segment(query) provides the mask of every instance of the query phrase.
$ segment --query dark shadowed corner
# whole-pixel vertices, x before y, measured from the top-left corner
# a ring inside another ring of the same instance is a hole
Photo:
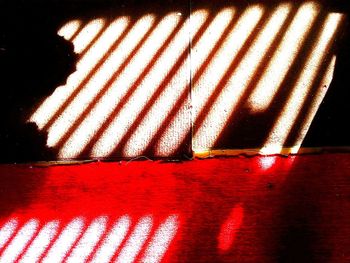
[[[75,69],[76,57],[74,53],[72,44],[56,34],[59,21],[64,18],[58,14],[53,5],[12,1],[9,3],[2,2],[1,10],[0,49],[0,71],[1,101],[0,106],[3,118],[0,133],[0,143],[1,147],[0,162],[6,163],[51,160],[55,158],[55,150],[47,147],[46,143],[47,133],[39,131],[36,124],[26,122],[34,108],[54,91],[56,87],[65,83],[67,78]]]

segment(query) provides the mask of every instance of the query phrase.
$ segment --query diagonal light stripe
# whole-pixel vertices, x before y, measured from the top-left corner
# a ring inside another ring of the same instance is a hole
[[[6,244],[11,237],[15,231],[18,225],[18,223],[16,219],[12,219],[5,224],[4,224],[0,230],[0,249]]]
[[[107,221],[107,217],[100,217],[96,219],[95,219],[87,229],[77,244],[74,248],[72,252],[68,257],[66,261],[68,263],[72,263],[85,262],[87,257],[88,257],[104,232],[106,228]]]
[[[81,218],[76,218],[69,223],[60,234],[59,236],[48,252],[46,256],[43,260],[42,262],[47,263],[49,263],[62,262],[62,261],[73,244],[79,236],[82,230],[84,223],[83,219]]]
[[[106,238],[105,238],[103,242],[96,252],[92,260],[91,259],[91,263],[107,263],[109,262],[124,239],[127,233],[130,226],[130,220],[128,216],[123,216],[117,221]]]
[[[79,54],[80,53],[84,50],[99,32],[103,27],[105,23],[104,19],[95,19],[91,21],[90,21],[84,28],[77,36],[73,41],[74,47],[74,51]]]
[[[220,11],[216,16],[210,25],[205,31],[197,43],[191,49],[191,73],[192,77],[197,75],[199,70],[207,59],[209,55],[217,44],[219,40],[233,18],[236,9],[232,8],[226,8]],[[156,155],[162,156],[166,156],[172,154],[175,149],[177,145],[171,146],[169,148],[169,142],[173,141],[173,135],[176,131],[179,137],[179,141],[183,141],[185,132],[189,130],[185,129],[182,129],[179,131],[178,127],[181,127],[182,116],[187,113],[189,114],[188,110],[186,109],[186,105],[191,105],[190,98],[187,98],[183,103],[183,105],[176,115],[174,119],[167,128],[164,135],[160,139],[156,148]],[[194,98],[193,94],[191,98]]]
[[[58,32],[58,35],[62,37],[68,41],[73,40],[71,39],[74,35],[79,29],[81,25],[82,24],[80,20],[73,20],[68,22],[63,26],[62,26]]]
[[[140,105],[138,106],[144,106],[159,86],[178,59],[179,54],[183,53],[188,48],[189,20],[187,20],[171,42],[168,47],[163,53],[150,72],[145,78],[143,82],[133,97]],[[117,132],[120,128],[120,123],[115,119],[101,137],[96,143],[92,151],[92,156],[108,156],[113,150],[115,145],[124,134],[125,131],[121,134]],[[195,31],[197,31],[205,20],[207,16],[207,12],[199,11],[191,18],[191,22]],[[142,108],[138,107],[138,110],[134,110],[130,111],[130,107],[137,104],[133,103],[134,104],[129,104],[128,111],[123,111],[128,113],[127,117],[130,118],[130,114],[132,114],[132,120],[134,120],[139,112]],[[187,74],[186,72],[177,73],[182,76],[182,81],[188,81]],[[147,136],[147,132],[143,131],[141,136]],[[125,155],[138,155],[134,151],[129,154]],[[177,89],[173,87],[173,92],[177,93]],[[156,125],[156,119],[154,119],[154,123],[148,125]],[[129,121],[128,126],[132,124],[132,121]],[[143,138],[139,139],[143,141]]]
[[[252,31],[262,16],[263,10],[261,6],[255,5],[247,9],[242,15],[234,27],[230,32],[212,60],[210,62],[208,66],[197,82],[194,83],[192,89],[193,117],[194,121],[203,109],[204,106],[217,85],[226,72],[228,68],[244,44]],[[168,141],[171,140],[171,136],[177,128],[179,122],[180,122],[178,113],[177,115],[167,128],[166,132],[159,142],[156,148],[159,153],[166,146]],[[184,129],[177,132],[180,138],[180,142],[184,140],[188,130]],[[196,57],[194,53],[193,58],[193,63],[203,63],[204,57]],[[169,150],[164,153],[164,155],[169,155],[177,148],[170,149],[166,147]],[[192,72],[195,74],[198,72]]]
[[[88,75],[94,73],[92,71],[106,54],[107,52],[119,38],[126,28],[129,23],[129,17],[120,17],[111,23],[99,39],[87,52],[79,61],[76,66],[76,72],[70,75],[67,81],[66,85],[58,87],[51,96],[46,99],[29,119],[30,122],[35,122],[38,126],[40,130],[49,122],[66,101],[80,86],[82,82],[86,79]]]
[[[236,12],[234,8],[225,8],[218,13],[213,20],[209,26],[201,36],[197,43],[196,43],[194,47],[191,47],[191,74],[195,75],[204,62],[208,57],[210,53],[213,49],[224,32],[229,25],[233,18],[235,13]],[[192,32],[192,38],[194,37],[193,34],[197,32]]]
[[[299,131],[299,133],[295,141],[295,143],[291,151],[292,154],[297,154],[305,137],[315,115],[322,101],[325,96],[329,86],[332,80],[335,66],[336,59],[335,55],[331,61],[321,82],[321,84],[318,90],[318,91],[313,98],[313,100],[310,106],[310,110],[305,119],[302,126]]]
[[[59,223],[58,221],[52,221],[48,223],[40,230],[40,231],[38,235],[33,241],[26,252],[22,257],[19,262],[22,263],[31,263],[38,262],[42,254],[48,246],[56,234],[58,229]]]
[[[343,16],[337,13],[333,13],[328,15],[322,27],[321,33],[311,50],[311,52],[299,77],[282,111],[266,141],[263,148],[261,150],[262,153],[280,153],[292,127],[299,113],[313,83],[319,68],[324,58],[328,51],[329,46],[333,39]]]
[[[155,19],[153,15],[147,15],[138,20],[138,21],[118,47],[104,63],[99,70],[86,85],[83,90],[79,93],[54,123],[49,130],[47,144],[51,147],[55,146],[65,134],[67,130],[71,127],[80,116],[81,110],[87,107],[96,97],[107,81],[113,77],[113,75],[122,64],[128,56],[134,49],[151,27]]]
[[[154,263],[161,262],[162,259],[177,231],[178,227],[178,219],[176,215],[168,217],[164,223],[162,223],[155,233],[146,250],[144,256],[141,260],[141,262],[148,263]]]
[[[193,149],[196,151],[201,149],[205,149],[213,147],[215,143],[235,109],[236,105],[240,102],[243,94],[246,90],[260,63],[263,59],[265,54],[270,47],[275,38],[275,37],[280,30],[289,13],[291,8],[290,4],[282,4],[273,12],[268,21],[260,31],[247,53],[232,74],[229,80],[220,93],[217,99],[213,102],[211,107],[203,122],[198,129],[193,138]],[[194,125],[196,125],[196,118],[194,121]],[[195,115],[194,118],[199,117]]]
[[[307,2],[301,6],[286,33],[281,43],[275,52],[263,75],[249,99],[248,102],[251,106],[252,111],[263,111],[268,107],[273,99],[286,75],[302,46],[319,12],[319,8],[317,4],[313,2]]]
[[[239,52],[249,36],[251,32],[262,16],[263,10],[260,5],[255,5],[246,9],[235,26],[228,35],[221,47],[216,54],[216,55],[210,63],[205,71],[196,83],[194,83],[192,91],[193,95],[193,113],[195,117],[202,111],[207,100],[213,92],[215,88],[226,72],[231,63]]]
[[[125,244],[125,245],[118,256],[115,262],[120,263],[132,263],[140,251],[150,232],[152,225],[152,218],[149,216],[140,219],[134,230]]]
[[[77,157],[97,131],[102,125],[104,121],[113,111],[120,102],[142,72],[151,61],[156,53],[174,30],[180,20],[178,13],[171,13],[163,18],[152,33],[131,60],[127,67],[123,70],[108,90],[98,102],[85,119],[72,135],[62,148],[59,155],[62,157]],[[130,121],[133,117],[136,118],[137,114],[142,108],[144,104],[144,98],[150,93],[144,88],[154,88],[147,85],[146,87],[137,89],[135,93],[124,107],[115,122],[118,122],[118,130],[112,133],[114,138],[118,138],[121,133],[125,133],[130,125]]]
[[[23,250],[30,241],[35,233],[38,227],[38,221],[34,219],[33,219],[29,221],[28,221],[19,231],[14,238],[6,248],[0,258],[0,263],[5,263],[14,262],[19,255],[23,252]]]

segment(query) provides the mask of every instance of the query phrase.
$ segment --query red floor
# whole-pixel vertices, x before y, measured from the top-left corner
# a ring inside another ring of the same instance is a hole
[[[350,154],[324,154],[293,157],[243,157],[187,161],[180,163],[168,163],[145,161],[82,164],[78,165],[41,167],[28,165],[0,165],[0,262],[34,262],[39,259],[45,262],[83,262],[91,260],[95,262],[131,262],[135,261],[154,262],[350,262]]]

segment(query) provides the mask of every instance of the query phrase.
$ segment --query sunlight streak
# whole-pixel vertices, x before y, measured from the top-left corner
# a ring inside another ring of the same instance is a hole
[[[289,13],[291,8],[290,4],[283,4],[278,7],[270,17],[268,21],[260,31],[256,38],[238,66],[235,69],[227,83],[222,89],[217,99],[213,102],[205,119],[199,126],[193,137],[193,149],[204,149],[213,147],[225,126],[228,120],[232,115],[240,101],[242,96],[248,87],[252,78],[254,75],[265,54],[270,47],[281,28]],[[195,127],[197,119],[193,120]],[[194,115],[194,118],[198,117],[198,115]]]
[[[201,36],[197,43],[191,49],[191,74],[196,75],[199,69],[203,64],[206,59],[208,59],[209,54],[222,36],[225,30],[229,25],[233,18],[235,13],[236,12],[234,8],[225,8],[219,12],[205,31]],[[192,38],[194,37],[192,32]]]
[[[77,36],[73,41],[74,47],[74,51],[79,54],[80,53],[87,47],[103,27],[105,23],[104,19],[96,19],[89,22]]]
[[[161,262],[162,259],[177,231],[178,227],[178,220],[177,216],[173,215],[173,216],[168,217],[164,223],[162,223],[155,233],[146,250],[144,256],[141,260],[141,262],[148,263],[156,263]]]
[[[232,21],[236,10],[232,7],[230,8],[226,8],[219,12],[213,20],[209,26],[201,36],[197,43],[191,48],[191,58],[190,62],[191,66],[191,74],[192,78],[199,74],[200,69],[208,59],[210,54],[223,36],[224,32]],[[156,150],[156,155],[160,156],[164,156],[171,155],[176,148],[176,144],[172,145],[169,145],[169,142],[173,141],[173,134],[177,133],[179,137],[178,141],[182,141],[185,139],[184,137],[188,129],[181,129],[180,133],[177,128],[181,126],[181,119],[184,114],[189,114],[189,110],[186,109],[186,105],[191,105],[192,103],[189,97],[183,102],[181,109],[177,113],[174,119],[167,128],[164,134],[160,139],[157,145]],[[195,94],[191,96],[194,98]]]
[[[253,112],[262,111],[268,107],[273,99],[292,64],[301,49],[306,38],[315,21],[320,9],[316,3],[312,2],[307,2],[301,6],[287,31],[284,36],[282,41],[276,50],[266,69],[264,74],[255,88],[248,101]]]
[[[56,234],[58,229],[59,223],[58,221],[53,221],[48,223],[47,223],[40,231],[38,235],[33,241],[26,252],[22,257],[19,262],[22,263],[31,263],[38,262],[42,254],[49,245]]]
[[[74,248],[72,252],[69,256],[66,261],[68,263],[72,263],[85,262],[87,258],[101,237],[104,232],[106,228],[107,221],[107,217],[103,216],[93,220],[93,221],[90,225],[86,230],[84,234]]]
[[[266,153],[279,153],[281,150],[289,134],[307,96],[317,75],[319,67],[321,66],[325,57],[334,38],[342,18],[341,14],[332,13],[328,15],[317,40],[311,50],[312,50],[294,87],[280,115],[267,139],[261,152]],[[325,85],[328,86],[330,82]]]
[[[4,225],[2,227],[0,230],[0,249],[6,244],[11,237],[15,231],[18,225],[18,224],[17,220],[13,219],[9,221]]]
[[[63,26],[59,29],[58,34],[58,35],[62,37],[68,41],[72,41],[72,39],[71,39],[74,35],[79,29],[81,25],[82,24],[80,20],[74,20],[68,22]]]
[[[153,15],[146,15],[137,21],[134,27],[130,31],[123,41],[113,52],[103,64],[99,70],[89,81],[81,91],[59,117],[49,129],[47,145],[51,147],[56,145],[65,134],[68,129],[73,125],[76,120],[80,117],[82,109],[86,108],[97,96],[106,83],[111,79],[117,70],[127,58],[151,27],[154,22],[155,18]]]
[[[92,260],[91,259],[91,263],[109,263],[112,258],[115,252],[119,247],[124,239],[127,233],[131,223],[130,218],[127,216],[123,216],[117,221],[108,235],[104,240],[100,247],[99,247]]]
[[[325,96],[328,90],[330,84],[332,80],[335,67],[336,60],[336,56],[333,56],[333,57],[329,65],[318,89],[316,94],[313,96],[313,100],[311,105],[310,106],[310,110],[307,115],[307,116],[304,121],[302,126],[299,130],[299,133],[295,142],[295,145],[292,147],[291,152],[293,154],[297,154],[306,135],[319,107]]]
[[[109,117],[113,111],[130,89],[137,79],[154,57],[156,53],[162,46],[180,21],[180,17],[175,13],[171,13],[162,19],[155,29],[133,57],[126,68],[120,74],[108,90],[99,100],[97,104],[89,113],[83,122],[75,131],[70,138],[61,149],[59,156],[66,157],[77,157],[97,131],[102,125],[105,119]],[[104,136],[110,136],[109,140],[114,142],[119,140],[121,136],[127,132],[132,122],[137,116],[139,111],[141,111],[150,92],[149,89],[153,89],[154,85],[146,86],[145,85],[138,88],[123,108],[119,114],[110,125],[117,124],[117,130],[109,129],[110,133]],[[111,146],[116,143],[110,143]]]
[[[45,257],[42,262],[47,263],[56,263],[62,262],[62,261],[66,255],[66,254],[74,243],[81,233],[83,226],[84,226],[84,222],[82,218],[76,218],[70,222],[64,229],[50,249]]]
[[[120,17],[111,23],[99,39],[85,54],[78,62],[76,66],[76,71],[68,77],[66,85],[58,87],[51,96],[46,99],[29,119],[30,122],[35,122],[38,126],[40,130],[51,120],[66,101],[80,86],[82,82],[86,79],[89,74],[93,74],[94,69],[112,46],[119,38],[126,28],[129,23],[129,17]]]
[[[131,234],[125,245],[121,251],[120,252],[115,262],[118,263],[132,263],[140,251],[150,232],[152,227],[152,218],[149,216],[140,219],[134,230]]]
[[[238,21],[236,22],[234,27],[228,35],[213,59],[210,63],[205,71],[197,82],[193,84],[192,92],[193,94],[193,118],[195,119],[203,109],[204,106],[231,64],[234,60],[260,19],[263,13],[263,8],[259,5],[254,5],[245,10]]]
[[[37,229],[39,224],[37,220],[33,219],[29,221],[19,230],[19,231],[10,243],[3,252],[0,258],[0,263],[5,263],[14,262],[19,255],[23,252],[23,250],[26,246],[31,240]]]
[[[190,65],[189,57],[187,54],[181,65],[173,75],[165,87],[162,87],[162,92],[153,104],[142,121],[129,139],[124,148],[123,155],[128,156],[135,156],[140,155],[149,146],[149,142],[153,137],[161,126],[162,122],[168,115],[172,107],[183,92],[189,92],[190,74],[189,75]],[[189,49],[190,42],[189,35],[192,36],[197,33],[201,26],[206,20],[208,16],[208,12],[204,10],[198,10],[192,14],[188,22],[188,26],[186,27],[187,33],[182,40],[185,45],[183,49]],[[168,143],[167,147],[174,147],[177,143],[177,134],[176,132]],[[189,125],[188,119],[189,115],[185,112],[182,116],[182,127]]]
[[[157,60],[154,66],[146,77],[134,96],[135,100],[140,101],[142,107],[148,101],[172,68],[178,57],[178,56],[188,48],[188,40],[189,20],[187,20],[171,42],[167,48]],[[118,130],[120,124],[114,120],[96,143],[92,151],[92,156],[106,156],[112,152],[116,143],[126,131],[121,134],[115,131],[116,127]],[[139,145],[146,147],[147,140],[145,141],[144,136],[148,136],[147,132],[150,129],[155,129],[151,127],[150,120],[154,121],[153,125],[159,122],[155,115],[152,115],[152,119],[148,119],[147,130],[142,130],[137,129],[129,141],[132,142],[133,148],[127,150],[125,154],[131,156],[138,155],[135,151],[134,147],[140,147]],[[208,13],[199,10],[191,19],[194,29],[197,31],[204,21]],[[175,74],[181,75],[182,82],[188,80],[186,71],[182,71]],[[133,116],[128,125],[132,124],[131,120],[135,119],[139,111],[130,111],[130,107],[128,112],[128,114]],[[176,88],[172,87],[172,92],[177,92]],[[143,108],[139,108],[140,111]]]
[[[233,248],[234,243],[237,237],[237,235],[240,229],[243,222],[244,212],[244,210],[241,203],[239,203],[232,209],[228,217],[223,223],[221,226],[220,232],[218,238],[218,249],[222,252],[226,252]]]

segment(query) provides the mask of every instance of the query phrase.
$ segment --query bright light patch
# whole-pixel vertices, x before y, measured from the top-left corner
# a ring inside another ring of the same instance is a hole
[[[152,218],[149,216],[140,219],[134,230],[131,234],[125,245],[118,256],[116,260],[117,263],[132,263],[140,251],[150,232],[152,225]]]
[[[193,142],[193,149],[196,150],[202,148],[211,148],[215,143],[235,109],[237,105],[240,101],[243,94],[246,90],[259,65],[263,59],[265,54],[270,47],[276,35],[281,28],[289,13],[291,8],[289,4],[283,4],[277,8],[259,33],[239,65],[235,69],[226,85],[222,89],[218,97],[211,107],[206,117],[194,135]],[[254,15],[256,22],[259,18],[259,15]],[[192,122],[196,125],[196,119]],[[251,22],[253,28],[253,19]],[[192,99],[196,100],[196,96]],[[199,116],[194,115],[194,118]]]
[[[333,40],[342,17],[342,14],[333,14],[328,15],[317,40],[311,50],[311,52],[295,85],[290,96],[265,143],[261,151],[262,153],[279,153],[281,150],[288,136],[310,90],[320,67],[328,51],[330,45]],[[275,152],[271,152],[271,150],[277,151]]]
[[[33,241],[29,247],[26,252],[22,257],[19,262],[22,263],[29,263],[38,262],[42,254],[48,246],[56,234],[58,229],[59,223],[58,221],[53,221],[48,223],[42,228],[37,236]]]
[[[0,258],[0,263],[5,263],[14,262],[19,255],[23,252],[23,250],[30,241],[35,233],[38,227],[38,221],[34,219],[33,219],[29,221],[22,227],[3,252]]]
[[[4,225],[2,227],[0,230],[0,249],[4,246],[11,237],[16,229],[18,225],[18,224],[17,220],[13,219],[9,221]]]
[[[305,119],[303,125],[299,131],[299,133],[297,137],[296,142],[291,151],[292,154],[297,154],[305,137],[315,115],[322,101],[325,96],[329,86],[332,80],[335,66],[336,58],[334,55],[331,61],[321,82],[321,86],[319,88],[317,92],[313,97],[313,100],[306,118]]]
[[[72,94],[79,88],[81,84],[88,75],[94,73],[93,70],[101,60],[112,46],[119,38],[126,28],[129,23],[129,17],[121,17],[111,23],[100,37],[77,63],[75,72],[68,77],[66,85],[58,87],[51,96],[47,98],[31,117],[29,121],[34,122],[38,125],[39,129],[42,129],[54,116]]]
[[[118,220],[115,224],[110,232],[104,240],[101,245],[96,252],[91,262],[94,263],[109,263],[114,254],[116,250],[117,250],[124,239],[127,233],[130,226],[130,220],[128,216],[124,216]]]
[[[58,32],[58,35],[62,37],[68,41],[69,41],[73,40],[71,39],[74,35],[79,29],[81,25],[81,21],[79,20],[72,20],[74,21],[70,21],[63,26],[62,26]]]
[[[225,30],[229,25],[233,18],[235,12],[235,8],[225,8],[217,14],[209,26],[201,36],[197,43],[191,48],[191,75],[192,77],[197,75],[200,68],[201,68],[211,52],[222,36]],[[164,134],[161,138],[156,148],[156,154],[160,156],[168,156],[172,154],[176,147],[170,147],[169,142],[173,142],[174,134],[178,134],[180,140],[178,141],[183,141],[186,133],[189,129],[183,129],[182,128],[180,132],[178,127],[181,127],[182,117],[185,114],[191,114],[186,108],[186,106],[191,104],[188,97],[182,104],[182,108],[176,113],[176,115],[174,119],[167,128]],[[195,98],[195,94],[191,97]]]
[[[89,45],[94,38],[104,26],[105,22],[103,19],[95,19],[88,23],[73,41],[74,47],[74,51],[79,54],[80,53]]]
[[[266,170],[272,167],[276,161],[277,156],[262,156],[259,160],[260,164],[260,168],[263,170]]]
[[[287,30],[280,44],[276,50],[266,69],[264,74],[258,83],[254,91],[251,95],[248,101],[252,111],[263,111],[268,107],[273,99],[292,64],[300,50],[319,12],[319,6],[313,2],[308,2],[301,6],[291,24]]]
[[[106,83],[112,78],[114,74],[134,49],[151,27],[155,19],[153,15],[146,15],[137,21],[137,22],[127,35],[122,42],[112,53],[106,60],[98,71],[90,80],[59,117],[51,127],[48,134],[48,140],[47,144],[51,147],[56,145],[59,141],[80,116],[82,109],[85,109],[97,96]]]
[[[70,249],[73,244],[79,236],[81,232],[84,225],[84,222],[82,218],[76,218],[69,223],[60,234],[59,236],[48,252],[46,256],[43,260],[44,263],[56,263],[61,262],[65,258],[66,254]]]
[[[71,263],[86,262],[87,257],[88,257],[104,232],[106,228],[107,221],[107,217],[100,217],[96,219],[95,219],[87,229],[84,234],[80,239],[76,246],[74,248],[72,252],[67,259],[66,262]]]
[[[177,231],[178,225],[178,220],[177,216],[173,215],[173,216],[168,217],[164,223],[162,223],[155,233],[146,250],[144,256],[140,262],[154,263],[161,262],[162,259]]]
[[[232,248],[238,232],[239,231],[243,221],[244,211],[241,204],[237,204],[231,211],[231,212],[225,222],[221,225],[221,229],[218,238],[218,249],[222,252],[226,252]]]
[[[162,46],[166,40],[174,30],[181,19],[175,12],[163,18],[162,20],[133,57],[126,68],[120,74],[103,97],[98,101],[97,105],[93,108],[80,126],[76,130],[61,150],[59,155],[62,157],[76,157],[83,149],[97,131],[102,125],[105,119],[109,117],[112,112],[132,86],[154,57],[156,53]],[[115,145],[115,142],[119,141],[122,135],[127,132],[132,122],[143,108],[155,86],[154,85],[146,86],[143,85],[137,88],[135,92],[122,109],[119,115],[112,121],[111,126],[117,126],[117,129],[109,128],[105,134],[110,145]]]
[[[136,93],[138,97],[137,100],[144,100],[146,102],[156,90],[172,68],[174,64],[179,57],[178,56],[188,48],[189,20],[187,20],[164,52],[146,77],[138,90],[141,93]],[[147,147],[149,139],[151,134],[156,132],[162,119],[167,114],[161,109],[155,107],[161,107],[171,106],[155,102],[154,106],[148,112],[146,118],[133,134],[128,142],[124,152],[125,156],[135,156],[142,152],[143,149]],[[107,156],[112,152],[119,138],[118,133],[115,132],[117,122],[115,120],[96,143],[92,151],[92,156]],[[196,32],[205,20],[207,13],[203,11],[197,11],[191,19],[193,30]],[[178,83],[188,83],[187,73],[185,69],[186,61],[173,78],[177,78]],[[170,103],[174,97],[176,97],[179,92],[179,90],[172,81],[166,88],[166,94],[171,97],[167,97]],[[128,115],[133,114],[129,110]]]

